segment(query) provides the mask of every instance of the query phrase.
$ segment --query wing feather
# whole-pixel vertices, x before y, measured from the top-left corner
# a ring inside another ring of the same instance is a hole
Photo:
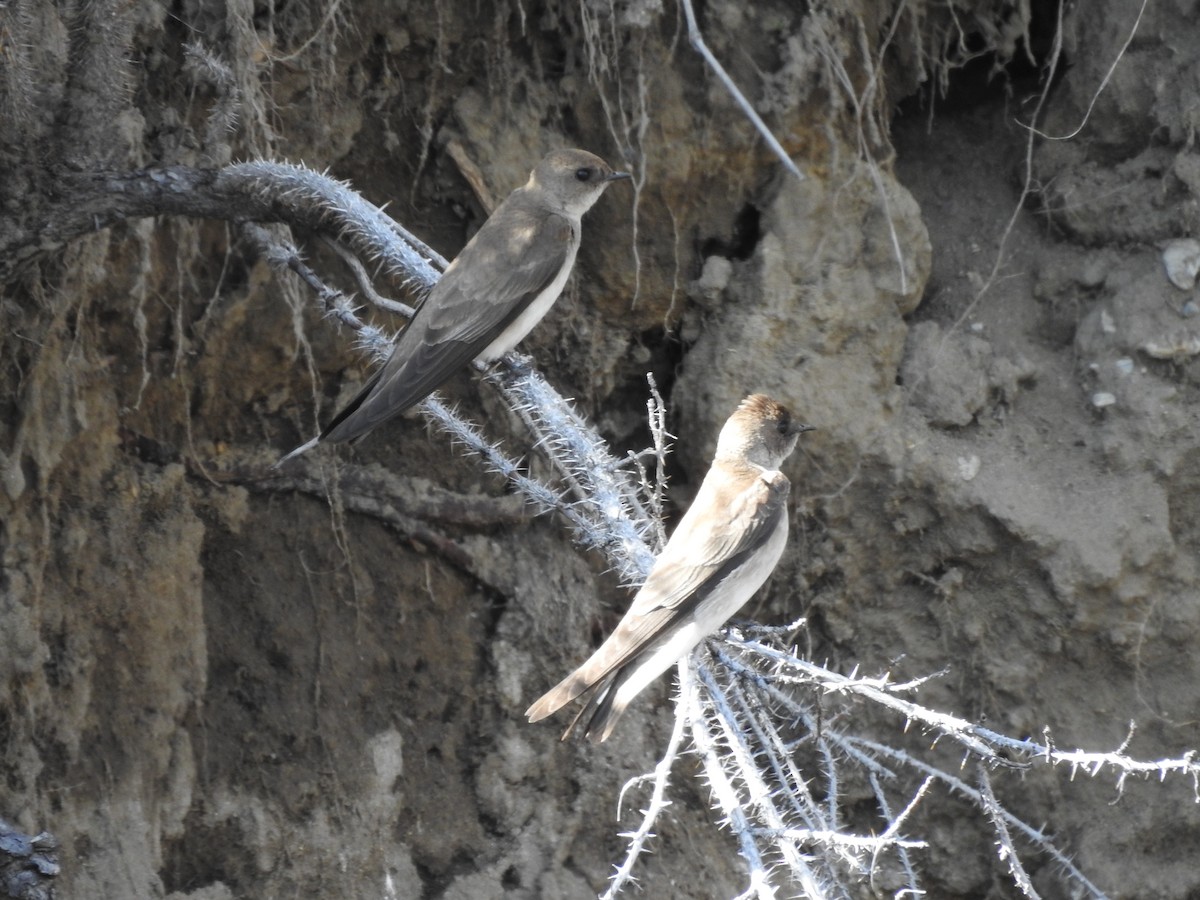
[[[322,432],[322,440],[345,441],[359,437],[422,400],[483,351],[559,274],[575,237],[572,225],[566,218],[505,202],[452,263],[399,337],[386,364]]]

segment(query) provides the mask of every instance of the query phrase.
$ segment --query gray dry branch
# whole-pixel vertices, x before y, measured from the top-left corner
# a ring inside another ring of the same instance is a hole
[[[1036,854],[1049,861],[1069,890],[1080,896],[1105,896],[1048,836],[1008,811],[999,772],[1038,768],[1065,776],[1111,774],[1119,790],[1130,776],[1190,779],[1190,794],[1200,798],[1200,765],[1190,752],[1172,760],[1140,761],[1126,755],[1124,746],[1113,752],[1060,751],[1048,738],[1041,742],[1012,738],[921,705],[912,699],[928,679],[896,684],[887,678],[840,674],[804,659],[793,646],[799,623],[780,628],[730,628],[681,661],[675,727],[663,758],[653,772],[628,784],[628,792],[651,785],[647,806],[604,896],[615,897],[629,884],[668,799],[669,777],[689,741],[708,782],[721,825],[732,830],[747,873],[745,896],[765,898],[798,891],[813,899],[857,896],[863,887],[901,897],[920,895],[926,839],[911,835],[913,812],[922,804],[968,802],[999,847],[997,865],[1026,896],[1034,896],[1024,859]],[[446,262],[346,185],[304,167],[272,162],[251,162],[212,171],[176,168],[74,178],[66,201],[27,233],[0,235],[3,274],[40,251],[133,216],[179,215],[233,220],[275,269],[298,275],[330,316],[353,331],[363,352],[382,359],[391,347],[387,335],[362,321],[349,297],[304,262],[287,229],[295,228],[336,243],[360,287],[372,263],[396,283],[427,290]],[[669,446],[663,409],[652,383],[649,408],[654,447],[623,458],[614,455],[591,426],[547,383],[526,358],[512,353],[484,376],[525,424],[558,480],[554,484],[534,479],[479,429],[433,395],[418,407],[424,416],[507,483],[539,512],[556,512],[569,527],[579,545],[602,553],[610,569],[631,587],[643,581],[662,542],[663,462]],[[878,819],[867,833],[854,833],[851,786],[872,801]],[[960,777],[964,760],[976,761],[978,788]],[[894,721],[878,736],[880,717]]]

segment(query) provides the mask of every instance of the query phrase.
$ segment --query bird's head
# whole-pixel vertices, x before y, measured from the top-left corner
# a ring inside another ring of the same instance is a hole
[[[614,181],[631,178],[628,172],[616,172],[599,157],[587,151],[575,149],[553,151],[545,156],[532,173],[525,189],[540,192],[548,203],[573,217],[579,217],[592,206],[608,185]]]
[[[744,399],[722,428],[718,441],[717,458],[743,460],[768,469],[777,469],[796,447],[799,435],[815,428],[797,420],[786,406],[762,394],[753,394]]]

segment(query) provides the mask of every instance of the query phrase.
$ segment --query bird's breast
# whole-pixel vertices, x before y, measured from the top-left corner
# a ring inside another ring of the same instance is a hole
[[[548,312],[560,295],[570,274],[578,251],[579,241],[577,237],[569,248],[560,271],[550,283],[527,303],[525,307],[483,351],[478,357],[481,361],[488,362],[493,361],[513,349],[541,320]]]

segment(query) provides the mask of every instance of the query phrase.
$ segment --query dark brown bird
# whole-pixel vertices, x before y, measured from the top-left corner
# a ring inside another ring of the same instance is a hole
[[[788,533],[787,500],[791,484],[778,468],[796,446],[799,434],[813,429],[796,421],[785,407],[762,394],[748,396],[722,427],[715,457],[695,499],[651,569],[650,574],[615,630],[587,661],[526,710],[530,723],[543,719],[590,690],[590,697],[562,737],[566,739],[576,728],[596,742],[607,740],[624,709],[646,686],[728,620],[755,593],[773,571],[783,551]]]
[[[527,183],[503,201],[447,269],[397,339],[390,358],[319,435],[282,458],[280,464],[322,442],[353,441],[423,400],[471,360],[491,361],[510,351],[544,317],[561,293],[574,264],[581,237],[581,218],[613,181],[631,177],[626,172],[614,172],[601,158],[580,149],[549,152],[532,172]]]

